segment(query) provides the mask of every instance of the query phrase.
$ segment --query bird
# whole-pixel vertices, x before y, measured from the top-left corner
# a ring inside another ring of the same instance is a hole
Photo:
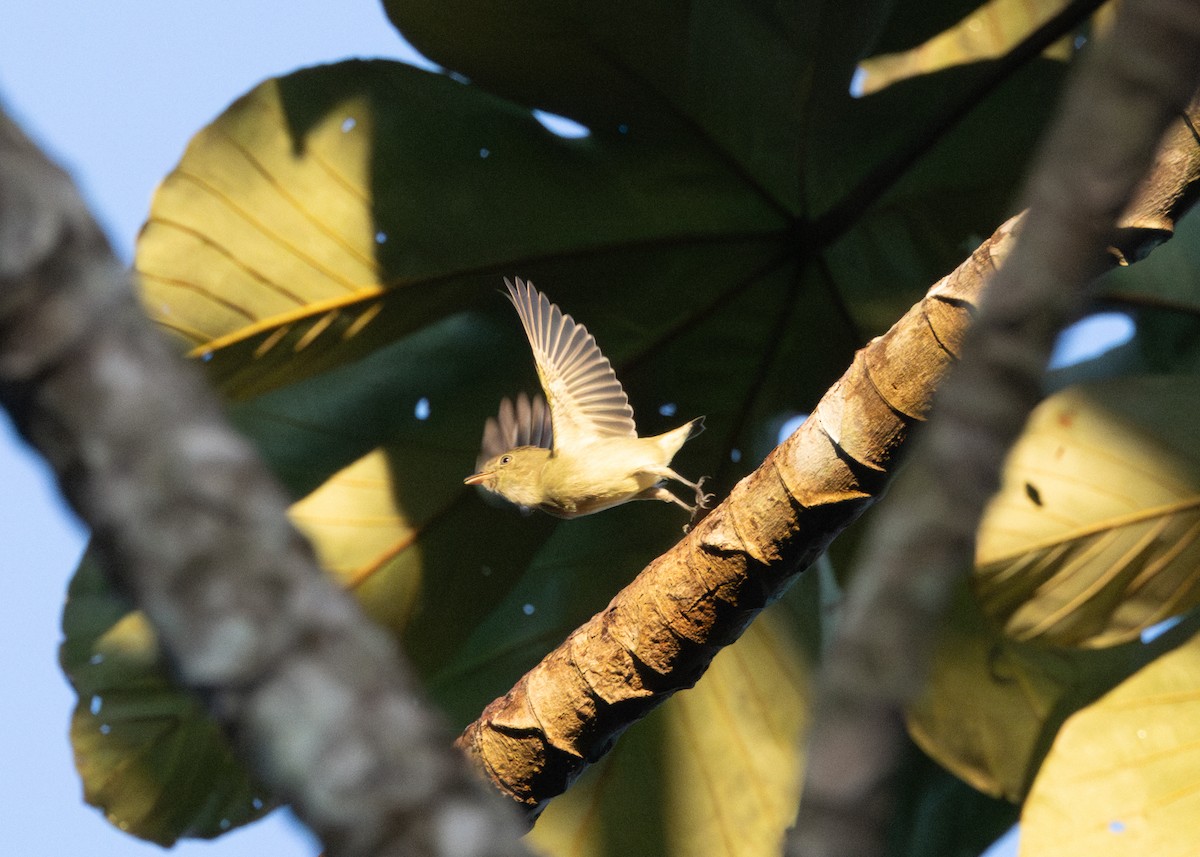
[[[532,348],[536,369],[545,397],[518,395],[515,403],[504,397],[497,417],[487,419],[475,471],[463,483],[480,487],[526,510],[537,509],[565,520],[588,515],[634,500],[657,500],[678,505],[694,517],[699,509],[707,508],[713,496],[703,491],[704,477],[693,483],[672,469],[670,463],[683,444],[704,430],[703,415],[663,434],[639,438],[628,399],[611,365],[588,330],[529,283],[516,276],[515,283],[505,278],[508,296],[517,311]],[[664,485],[670,479],[694,491],[694,505],[684,502]]]

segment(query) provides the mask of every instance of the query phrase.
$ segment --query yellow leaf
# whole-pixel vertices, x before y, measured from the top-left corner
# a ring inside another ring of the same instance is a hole
[[[1135,639],[1141,631],[1200,603],[1200,453],[1195,440],[1200,414],[1200,379],[1182,376],[1132,378],[1073,387],[1049,398],[1036,409],[1007,462],[1000,491],[987,510],[979,530],[974,583],[985,612],[1017,639],[1097,647]]]
[[[1100,857],[1133,855],[1182,856],[1196,854],[1196,820],[1200,813],[1200,638],[1195,638],[1150,664],[1092,705],[1074,714],[1062,727],[1033,786],[1022,816],[1021,854],[1063,857]]]
[[[900,81],[960,65],[1003,56],[1067,5],[1068,0],[990,0],[957,23],[918,46],[905,51],[877,55],[864,60],[859,64],[857,92],[862,95],[872,94]],[[1055,59],[1068,60],[1072,52],[1069,39],[1063,38],[1045,53]]]
[[[379,305],[372,300],[383,292],[369,182],[369,158],[374,131],[372,103],[364,94],[350,95],[331,106],[298,141],[293,135],[278,81],[270,81],[237,101],[219,120],[195,135],[181,164],[162,182],[138,244],[137,267],[146,311],[198,358],[246,341],[254,342],[252,356],[260,358],[279,346],[284,352],[301,351],[322,335],[350,336],[367,323]]]
[[[773,857],[781,852],[783,834],[794,819],[803,770],[801,738],[807,729],[809,666],[790,628],[795,619],[778,605],[762,614],[736,643],[720,652],[697,686],[674,697],[623,736],[611,754],[592,768],[567,792],[551,802],[528,838],[537,852],[555,857],[597,857],[622,854],[724,857]]]

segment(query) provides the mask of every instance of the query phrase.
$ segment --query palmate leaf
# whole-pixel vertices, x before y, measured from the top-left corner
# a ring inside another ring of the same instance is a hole
[[[1193,375],[1131,378],[1072,387],[1049,398],[1036,409],[1006,464],[1001,490],[989,506],[979,529],[974,587],[985,612],[1017,639],[1096,647],[1135,639],[1142,630],[1200,604],[1200,456],[1194,442],[1200,411],[1200,380]]]
[[[696,137],[784,213],[799,213],[802,199],[796,155],[803,149],[804,104],[808,101],[821,30],[817,3],[647,3],[615,2],[602,5],[529,0],[498,6],[477,0],[442,2],[383,2],[392,23],[425,55],[487,89],[523,105],[547,109],[584,123],[598,138],[663,139],[683,132]],[[857,32],[876,25],[879,3],[863,4],[833,45],[852,53]]]
[[[747,274],[763,264],[762,241],[776,237],[787,225],[715,158],[690,141],[566,141],[547,132],[527,111],[452,80],[395,63],[351,62],[299,72],[261,85],[194,138],[177,169],[163,181],[138,244],[136,265],[148,314],[179,337],[190,354],[208,360],[214,378],[227,394],[240,398],[294,381],[372,350],[492,294],[482,289],[486,269],[538,271],[537,261],[639,249],[657,243],[680,249],[695,243],[720,246],[731,257],[752,249]],[[711,286],[697,282],[694,301],[712,300]],[[646,276],[635,268],[623,277]]]
[[[718,491],[755,466],[784,416],[809,409],[870,330],[892,323],[914,295],[960,260],[973,232],[988,233],[1004,216],[1010,193],[1062,75],[1053,63],[1036,63],[978,106],[980,119],[948,137],[888,192],[859,200],[835,232],[819,233],[806,218],[828,210],[905,136],[916,134],[949,81],[922,82],[857,102],[846,93],[850,73],[864,43],[888,23],[868,11],[719,3],[689,10],[681,23],[673,6],[590,8],[585,43],[562,35],[579,10],[556,4],[516,7],[503,14],[534,31],[496,40],[504,15],[445,6],[426,29],[476,63],[465,74],[479,84],[511,78],[514,85],[483,87],[385,62],[353,62],[311,69],[262,84],[199,134],[156,198],[136,256],[146,308],[234,401],[230,411],[298,501],[293,513],[326,564],[397,637],[455,724],[465,722],[675,538],[682,522],[675,508],[637,503],[567,524],[491,509],[460,483],[474,462],[482,424],[503,396],[534,387],[532,363],[517,320],[498,292],[503,274],[527,276],[593,332],[628,390],[642,433],[658,432],[705,413],[708,427],[674,462],[685,475],[715,475]],[[129,801],[170,773],[138,763],[164,748],[148,733],[139,748],[93,743],[81,747],[81,769],[130,790]],[[567,141],[545,131],[528,110],[546,106],[588,122],[591,136]],[[91,657],[77,616],[68,616],[66,647]],[[166,841],[191,829],[167,825],[151,834]],[[563,97],[533,98],[526,84]],[[563,38],[538,41],[547,26]]]

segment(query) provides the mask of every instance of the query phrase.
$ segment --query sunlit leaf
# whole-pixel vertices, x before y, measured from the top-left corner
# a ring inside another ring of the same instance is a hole
[[[923,694],[906,712],[910,735],[925,752],[957,776],[986,794],[1018,802],[1023,798],[1058,725],[1072,711],[1097,697],[1175,642],[1167,638],[1150,647],[1138,643],[1098,650],[1063,649],[1016,641],[1004,635],[982,615],[976,602],[964,583],[958,590],[946,623],[940,630],[928,682]]]
[[[716,244],[734,256],[755,239],[775,239],[787,223],[714,154],[684,137],[651,146],[636,140],[563,139],[548,132],[528,111],[446,77],[378,60],[319,67],[261,84],[195,137],[179,165],[163,182],[138,245],[136,263],[149,315],[177,336],[193,356],[202,357],[227,393],[241,397],[293,381],[355,357],[464,307],[489,300],[500,275],[482,276],[485,270],[530,274],[536,260],[642,248],[656,241],[676,249],[697,242]]]
[[[695,688],[679,693],[622,737],[615,750],[564,795],[551,802],[528,839],[538,852],[556,857],[599,857],[603,855],[762,855],[779,854],[784,832],[794,819],[803,767],[801,738],[807,728],[810,667],[803,648],[790,629],[795,617],[785,610],[770,609],[751,626],[739,641],[721,652]]]
[[[1170,638],[1149,648],[1136,642],[1141,631],[1195,605],[1200,464],[1192,441],[1197,414],[1197,378],[1177,376],[1131,378],[1072,387],[1047,399],[1034,414],[1008,460],[1001,490],[981,524],[973,588],[989,618],[1006,624],[1001,630],[986,619],[974,599],[961,592],[937,650],[929,689],[909,715],[910,733],[929,754],[982,791],[1020,801],[1024,796],[1061,721],[1173,643]],[[1044,643],[1085,645],[1095,650],[1056,648]]]
[[[953,25],[919,45],[899,52],[873,55],[860,62],[857,91],[863,95],[869,95],[899,81],[959,65],[1002,56],[1068,4],[1069,0],[989,0]],[[1047,56],[1057,59],[1069,59],[1073,49],[1068,38],[1064,38],[1047,51]]]
[[[258,817],[270,808],[218,726],[210,719],[198,697],[180,689],[170,677],[152,628],[141,612],[130,612],[127,603],[113,593],[90,554],[75,575],[63,619],[65,639],[61,653],[62,666],[80,697],[71,721],[71,738],[87,801],[101,809],[112,824],[123,830],[168,847],[180,837],[213,837]]]
[[[1096,702],[1073,715],[1061,729],[1034,784],[1022,815],[1021,854],[1099,857],[1136,854],[1170,857],[1195,854],[1195,820],[1200,810],[1200,640],[1194,639],[1156,660]]]
[[[974,584],[984,610],[1015,638],[1073,645],[1102,646],[1136,638],[1141,631],[1200,603],[1200,456],[1195,441],[1200,412],[1200,377],[1160,375],[1077,386],[1050,397],[1035,410],[1006,464],[1001,490],[990,505],[980,526]]]

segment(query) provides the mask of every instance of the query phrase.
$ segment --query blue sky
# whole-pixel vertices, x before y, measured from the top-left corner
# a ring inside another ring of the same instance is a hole
[[[0,98],[30,133],[73,173],[122,259],[130,261],[136,235],[157,182],[176,164],[189,137],[260,80],[304,66],[358,55],[416,59],[385,18],[379,2],[212,0],[201,4],[131,0],[115,3],[7,0],[0,29]],[[0,418],[0,650],[7,653],[6,688],[0,695],[0,800],[7,849],[15,854],[108,857],[164,854],[163,850],[120,833],[83,802],[67,741],[67,727],[74,699],[56,664],[59,618],[65,588],[84,543],[85,533],[57,498],[43,465],[18,441],[6,417]],[[170,853],[184,857],[314,856],[318,850],[307,834],[280,812],[212,843],[189,841]]]

